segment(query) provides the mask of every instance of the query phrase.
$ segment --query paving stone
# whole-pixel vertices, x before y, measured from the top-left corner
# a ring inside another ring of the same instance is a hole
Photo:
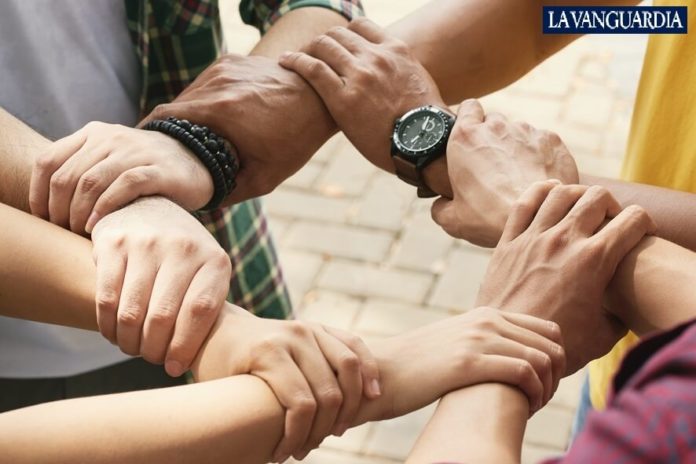
[[[367,453],[402,460],[406,458],[417,438],[433,413],[435,408],[434,404],[407,415],[394,419],[380,422],[375,424],[374,433],[370,436],[365,449]]]
[[[549,404],[567,408],[575,414],[579,401],[582,386],[587,372],[583,369],[568,377],[562,379],[557,390]]]
[[[405,230],[396,246],[394,254],[393,264],[398,267],[436,273],[442,272],[445,265],[446,255],[454,240],[443,231],[432,219],[428,208],[427,210],[417,213],[406,226]]]
[[[387,301],[381,301],[374,299],[370,299],[364,306],[360,312],[353,327],[356,332],[377,334],[384,335],[394,335],[406,332],[429,324],[440,320],[449,316],[439,311],[427,310],[420,307]]]
[[[400,462],[398,461],[377,457],[361,456],[349,453],[321,448],[312,452],[301,462],[304,464],[396,464]],[[300,461],[288,460],[287,464],[298,462]]]
[[[360,300],[342,294],[317,290],[309,292],[304,299],[298,312],[302,320],[306,320],[345,330],[350,330],[362,305]]]
[[[349,213],[349,221],[353,224],[390,230],[397,231],[402,229],[405,216],[411,203],[416,199],[415,189],[392,175],[380,172],[373,177],[369,186],[358,202],[352,207]]]
[[[433,293],[428,302],[431,305],[460,311],[472,308],[481,282],[485,274],[490,257],[490,251],[478,248],[468,247],[466,248],[458,248],[451,252],[446,266],[436,285]]]
[[[267,219],[271,233],[276,245],[280,245],[283,241],[284,237],[292,222],[293,221],[289,219],[285,219],[272,215],[267,215]]]
[[[308,193],[281,187],[264,198],[265,200],[266,209],[270,215],[286,218],[295,218],[335,222],[342,222],[345,218],[351,203],[347,199],[332,198],[326,197],[319,194]]]
[[[349,143],[345,137],[342,133],[338,133],[332,137],[316,152],[312,158],[312,162],[313,161],[325,164],[329,163],[333,158],[338,146],[343,143]]]
[[[541,446],[561,451],[566,449],[570,435],[573,417],[573,413],[564,408],[558,407],[552,404],[549,404],[531,418],[528,422],[524,440],[527,443]]]
[[[564,107],[564,115],[563,120],[568,122],[585,126],[599,130],[604,129],[611,119],[614,100],[613,96],[610,90],[605,86],[593,84],[578,84]]]
[[[380,263],[385,258],[392,244],[393,239],[392,235],[386,232],[371,230],[350,226],[301,221],[295,223],[287,233],[287,245],[293,248],[312,251],[328,255]]]
[[[361,453],[374,425],[374,423],[367,423],[360,426],[352,428],[346,431],[342,437],[328,436],[321,445],[323,449],[339,450],[356,452]]]
[[[550,448],[546,448],[524,443],[522,450],[522,455],[521,460],[522,464],[539,464],[544,461],[551,458],[557,457],[564,452]]]
[[[321,288],[345,292],[354,296],[371,297],[380,297],[414,303],[422,302],[432,282],[432,276],[425,274],[413,272],[381,268],[364,264],[363,265],[340,260],[335,260],[326,264],[317,284]]]
[[[328,162],[328,166],[323,172],[317,183],[318,190],[327,195],[334,196],[355,196],[363,192],[372,175],[376,172],[377,168],[370,163],[346,140],[341,140],[335,146],[333,156]]]
[[[284,185],[292,187],[308,189],[312,187],[315,181],[325,167],[319,162],[310,161],[296,173],[284,181]]]
[[[310,288],[323,262],[322,257],[316,254],[308,253],[291,249],[282,246],[279,251],[279,258],[283,271],[283,275],[288,287],[292,303],[294,308],[298,308],[302,302],[305,294]]]

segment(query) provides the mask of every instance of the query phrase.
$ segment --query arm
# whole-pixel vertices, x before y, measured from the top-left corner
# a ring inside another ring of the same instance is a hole
[[[36,155],[50,145],[49,141],[34,131],[1,108],[0,109],[0,202],[4,203],[24,211],[29,211],[28,192],[33,163]]]
[[[422,432],[407,459],[407,463],[420,464],[439,462],[455,462],[485,464],[515,464],[519,463],[526,422],[529,415],[529,404],[526,396],[516,389],[507,385],[489,383],[474,386],[450,393],[441,399],[435,413]]]
[[[507,0],[436,0],[400,20],[389,27],[387,31],[409,44],[417,58],[434,78],[446,102],[453,104],[466,98],[479,97],[505,87],[518,79],[549,57],[579,37],[571,35],[544,35],[541,26],[542,6],[563,4],[584,5],[614,5],[611,1],[532,0],[520,2],[511,2]],[[622,4],[638,4],[637,0],[629,0]]]

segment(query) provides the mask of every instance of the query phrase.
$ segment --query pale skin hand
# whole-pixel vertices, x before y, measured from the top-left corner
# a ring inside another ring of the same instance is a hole
[[[168,198],[188,210],[193,210],[205,203],[212,197],[212,179],[202,163],[174,138],[158,132],[139,130],[115,124],[92,122],[73,134],[55,142],[37,158],[32,174],[29,197],[32,213],[77,233],[91,233],[94,226],[101,218],[140,197],[157,194]]]
[[[621,261],[646,235],[654,231],[655,225],[642,207],[633,206],[623,210],[606,189],[574,185],[560,186],[555,182],[539,182],[526,191],[514,207],[490,264],[477,298],[477,304],[485,304],[511,311],[534,315],[558,323],[562,329],[567,357],[567,374],[573,373],[590,361],[608,352],[627,329],[603,309],[603,297],[615,270]]]
[[[555,133],[536,129],[526,123],[510,121],[502,115],[495,113],[486,115],[478,100],[468,100],[460,104],[458,118],[447,145],[447,167],[453,190],[453,199],[441,198],[435,201],[432,207],[432,217],[449,235],[469,241],[477,245],[491,247],[496,245],[513,204],[521,194],[534,182],[554,178],[567,183],[578,183],[578,173],[575,163],[567,148]]]
[[[288,410],[288,420],[310,404],[324,404],[326,397],[316,397],[312,386],[325,385],[324,395],[336,387],[327,374],[316,366],[324,365],[316,357],[321,354],[336,373],[343,398],[339,415],[352,425],[382,417],[393,417],[424,406],[448,391],[477,382],[492,380],[518,385],[533,399],[545,399],[549,393],[544,390],[556,373],[563,371],[563,352],[559,345],[560,329],[553,324],[524,315],[505,315],[491,309],[479,309],[390,339],[375,345],[371,356],[354,336],[312,324],[260,319],[227,305],[195,361],[194,372],[200,379],[214,379],[226,376],[253,372],[265,379]],[[96,279],[88,241],[48,223],[0,204],[0,219],[9,226],[0,229],[0,242],[13,245],[0,248],[0,314],[97,330],[97,321],[93,305]],[[378,374],[382,395],[375,399],[373,394],[362,400],[360,412],[351,420],[351,413],[344,411],[356,404],[350,393],[360,396],[359,384],[369,385]],[[305,436],[300,426],[285,433]],[[302,448],[297,452],[306,452],[311,443],[297,442]],[[318,422],[309,415],[307,427],[316,427]],[[361,372],[356,378],[354,368],[357,355]],[[324,433],[339,432],[329,423]],[[432,373],[424,383],[423,369]],[[62,302],[60,311],[55,310],[57,301]],[[371,366],[377,366],[380,372],[370,371]],[[344,346],[327,339],[332,336]]]
[[[108,215],[97,224],[92,235],[93,256],[97,269],[96,293],[97,317],[101,334],[129,355],[142,357],[149,362],[164,365],[169,374],[176,377],[187,371],[215,321],[228,293],[231,274],[231,260],[208,231],[190,214],[168,200],[154,197],[139,200],[131,206]]]

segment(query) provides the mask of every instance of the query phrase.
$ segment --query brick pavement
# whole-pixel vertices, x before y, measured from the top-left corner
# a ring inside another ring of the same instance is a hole
[[[429,202],[416,199],[414,190],[388,175],[381,173],[360,157],[342,136],[336,136],[323,147],[309,164],[266,198],[266,206],[293,300],[300,317],[354,331],[369,340],[414,328],[470,308],[489,257],[490,252],[449,238],[429,220]],[[642,37],[584,37],[551,59],[517,83],[482,100],[486,111],[496,111],[560,133],[585,173],[617,176],[623,154],[645,41]],[[304,462],[327,464],[381,464],[402,462],[433,407],[398,419],[364,425],[346,433],[343,438],[328,438],[320,450],[313,452]],[[562,452],[567,443],[581,378],[579,374],[563,381],[553,401],[530,421],[525,438],[523,462],[535,462],[544,457]],[[385,25],[427,2],[423,0],[362,0],[374,20]],[[258,37],[253,29],[240,26],[231,1],[222,3],[233,51],[247,51]]]

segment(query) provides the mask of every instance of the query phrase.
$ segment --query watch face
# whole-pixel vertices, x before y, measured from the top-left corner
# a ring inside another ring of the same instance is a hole
[[[408,116],[401,124],[398,131],[397,136],[402,146],[408,150],[414,152],[425,152],[439,143],[445,135],[446,131],[446,122],[440,114],[426,109],[426,110],[416,112]]]

